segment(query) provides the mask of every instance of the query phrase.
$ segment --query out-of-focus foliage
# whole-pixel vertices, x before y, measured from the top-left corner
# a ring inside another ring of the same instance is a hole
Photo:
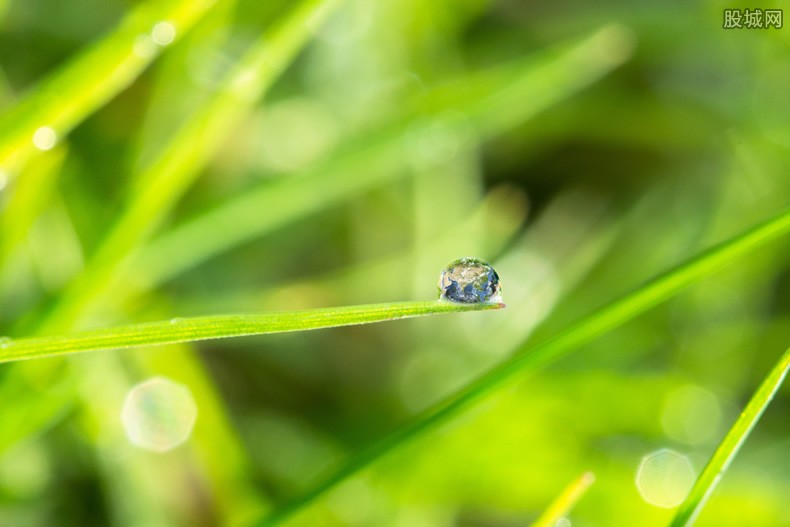
[[[461,255],[491,260],[502,280],[506,310],[386,324],[34,361],[0,369],[0,525],[245,525],[307,492],[360,451],[528,343],[540,341],[674,265],[770,216],[790,201],[790,29],[723,29],[723,9],[748,7],[733,3],[518,2],[510,0],[236,1],[0,0],[0,121],[29,124],[35,132],[16,161],[0,167],[0,336],[12,337],[189,316],[434,298],[440,269]],[[643,499],[655,490],[637,486],[637,473],[644,457],[663,448],[681,455],[698,473],[759,383],[790,342],[790,255],[784,238],[521,382],[512,383],[463,416],[392,453],[292,517],[287,525],[510,526],[530,524],[579,474],[590,471],[597,479],[568,516],[573,526],[666,525],[674,514]],[[790,525],[787,388],[782,389],[699,518],[701,526]],[[130,444],[121,415],[133,387],[156,376],[187,388],[198,411],[192,429],[176,431],[178,406],[151,399],[148,437],[190,436],[167,452],[149,451]],[[23,110],[50,77],[64,73],[68,89],[45,98],[53,116],[72,109],[64,130]],[[112,93],[92,91],[120,60],[143,59]],[[122,31],[149,19],[151,30],[129,40]],[[92,51],[99,59],[93,68],[73,66]]]

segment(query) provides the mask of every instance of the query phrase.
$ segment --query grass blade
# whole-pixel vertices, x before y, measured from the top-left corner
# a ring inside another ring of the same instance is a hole
[[[526,370],[535,370],[556,360],[581,345],[634,318],[659,303],[668,299],[695,282],[709,275],[719,267],[780,236],[790,232],[790,209],[785,209],[777,215],[737,236],[715,246],[647,283],[633,292],[596,311],[546,342],[520,350],[509,359],[421,414],[409,423],[357,455],[338,471],[312,489],[261,521],[258,525],[268,526],[277,525],[388,453],[434,429]]]
[[[672,522],[670,527],[687,527],[693,524],[723,475],[780,387],[790,367],[790,349],[788,349],[763,381],[735,423],[726,435],[693,486],[687,497],[678,510]]]
[[[130,196],[129,203],[83,271],[61,294],[49,312],[21,323],[27,329],[17,330],[18,334],[64,333],[73,329],[83,317],[91,313],[107,288],[119,275],[125,259],[150,233],[208,161],[220,142],[225,140],[225,131],[256,102],[257,98],[275,81],[313,34],[314,27],[338,4],[338,0],[305,0],[292,6],[254,43],[222,80],[211,100],[192,116],[173,138],[164,145],[158,158],[146,168],[138,178],[140,183]],[[60,415],[72,399],[69,395],[53,401],[28,396],[34,387],[65,384],[64,393],[75,394],[73,385],[85,375],[74,375],[75,379],[63,370],[62,360],[19,362],[0,384],[0,400],[17,400],[19,404],[5,412],[4,419],[12,423],[24,423],[25,427],[7,427],[0,436],[0,451]],[[0,355],[11,349],[0,340]],[[36,351],[28,348],[26,353],[36,356]],[[6,353],[7,360],[16,360]]]
[[[66,148],[59,147],[51,150],[30,163],[22,173],[23,177],[17,180],[15,189],[4,209],[0,211],[0,267],[1,269],[15,249],[25,241],[31,227],[45,206],[52,193],[67,153]]]
[[[554,527],[561,518],[565,517],[594,482],[596,478],[592,472],[586,472],[569,484],[536,521],[531,524],[531,527]]]
[[[83,331],[59,336],[34,337],[0,342],[0,363],[81,352],[164,344],[230,337],[295,331],[360,324],[435,314],[495,309],[503,308],[504,304],[491,303],[467,304],[434,301],[376,304],[286,312],[196,317]]]
[[[115,30],[43,81],[27,96],[0,118],[0,166],[18,168],[37,150],[32,141],[35,131],[44,126],[50,127],[59,138],[63,136],[134,81],[139,75],[156,57],[162,49],[150,37],[153,27],[160,22],[167,22],[175,28],[176,38],[186,32],[217,0],[168,0],[146,2],[130,12]]]
[[[318,22],[318,14],[327,12],[338,0],[305,0],[294,7],[270,32],[260,37],[224,80],[215,97],[198,112],[176,135],[162,153],[140,177],[142,184],[81,275],[72,282],[59,298],[55,306],[41,325],[42,331],[64,331],[76,325],[80,319],[101,297],[116,278],[124,261],[134,250],[145,242],[154,228],[194,180],[233,127],[245,113],[269,88],[307,42],[311,34],[308,24]]]
[[[632,44],[627,30],[616,26],[607,26],[571,44],[541,52],[530,59],[478,72],[439,86],[417,101],[412,115],[386,126],[379,132],[366,131],[323,163],[275,184],[267,182],[244,192],[237,197],[153,240],[135,259],[135,266],[141,271],[134,276],[136,292],[143,292],[233,247],[269,232],[287,223],[402,175],[394,168],[403,165],[404,140],[429,134],[438,126],[463,136],[473,129],[476,142],[499,134],[536,115],[594,82],[624,62],[630,55]],[[356,176],[362,165],[372,167],[364,179]]]

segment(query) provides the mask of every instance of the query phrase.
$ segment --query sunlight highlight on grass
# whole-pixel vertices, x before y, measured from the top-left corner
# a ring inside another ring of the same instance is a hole
[[[435,301],[431,302],[408,302],[328,308],[300,311],[237,315],[223,315],[187,318],[84,331],[57,336],[34,337],[0,341],[0,363],[92,351],[197,341],[201,340],[306,330],[368,323],[437,314],[499,309],[505,306],[500,303],[465,304]]]
[[[536,521],[532,523],[530,527],[555,527],[560,520],[567,515],[595,481],[595,475],[591,472],[586,472],[569,484]]]
[[[672,522],[670,527],[688,527],[692,525],[707,502],[725,472],[782,384],[790,367],[790,349],[788,349],[765,378],[739,417],[724,438],[693,486],[687,497],[678,510]]]

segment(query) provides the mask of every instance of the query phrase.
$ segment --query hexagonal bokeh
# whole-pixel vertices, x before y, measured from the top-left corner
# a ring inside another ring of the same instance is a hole
[[[171,450],[186,441],[191,434],[197,415],[197,407],[190,391],[186,386],[162,377],[155,377],[133,387],[127,395],[122,411],[122,422],[127,436],[130,442],[143,449],[160,452]]]
[[[684,455],[669,449],[661,449],[643,457],[636,475],[636,485],[643,499],[647,502],[658,507],[669,508],[677,506],[684,500],[691,488],[696,478],[695,472],[688,458]]]

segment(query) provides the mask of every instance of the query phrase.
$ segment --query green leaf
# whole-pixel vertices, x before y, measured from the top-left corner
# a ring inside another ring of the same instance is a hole
[[[765,378],[739,417],[724,438],[706,466],[696,481],[688,495],[678,510],[672,522],[670,527],[687,527],[693,525],[700,512],[710,497],[721,478],[753,429],[780,387],[790,367],[790,349],[788,349]]]
[[[712,247],[701,254],[650,281],[633,292],[601,308],[542,344],[527,346],[499,365],[419,415],[412,421],[378,443],[359,453],[342,468],[315,487],[258,523],[267,526],[277,525],[312,503],[337,486],[390,452],[424,435],[474,404],[520,374],[543,367],[596,338],[638,316],[657,304],[668,299],[695,282],[708,276],[723,265],[780,236],[790,232],[790,207],[777,215],[737,236]]]
[[[90,330],[57,336],[34,337],[3,341],[0,345],[0,363],[90,351],[166,344],[231,337],[297,331],[368,323],[436,314],[496,309],[503,308],[504,304],[493,303],[465,304],[437,301],[433,302],[404,302],[328,308],[301,311],[197,317]]]

